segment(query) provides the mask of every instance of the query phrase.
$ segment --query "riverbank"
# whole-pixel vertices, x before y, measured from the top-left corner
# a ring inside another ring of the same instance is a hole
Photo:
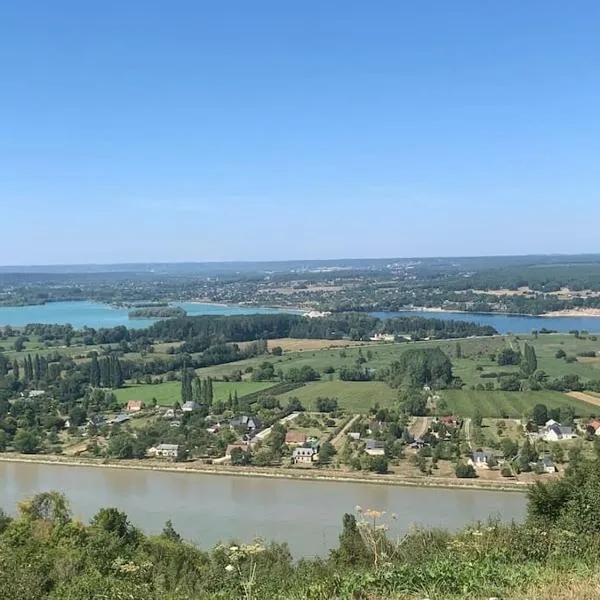
[[[541,315],[543,317],[600,317],[600,309],[592,308],[582,308],[578,309],[567,309],[548,312]]]
[[[508,480],[500,482],[476,479],[432,478],[399,476],[392,473],[385,475],[357,472],[345,472],[328,469],[313,469],[268,467],[260,468],[236,467],[225,465],[212,465],[196,462],[177,463],[154,460],[117,460],[71,457],[56,455],[27,455],[11,453],[0,453],[0,461],[6,462],[67,466],[156,471],[196,474],[223,475],[255,478],[288,479],[299,481],[340,482],[411,487],[457,489],[484,491],[526,492],[530,483]]]

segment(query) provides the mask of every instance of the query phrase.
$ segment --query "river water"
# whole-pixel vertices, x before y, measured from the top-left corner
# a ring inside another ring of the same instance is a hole
[[[384,312],[375,312],[370,314],[380,318],[407,317],[415,317],[436,318],[444,320],[456,320],[474,322],[483,325],[489,325],[493,327],[500,333],[529,333],[533,330],[539,330],[544,328],[564,333],[574,330],[586,331],[596,333],[600,333],[600,317],[541,317],[517,315],[481,313],[473,313],[442,311],[438,312],[430,311],[416,311]]]
[[[171,519],[176,530],[185,538],[204,548],[210,547],[219,541],[251,541],[256,537],[288,543],[295,557],[322,555],[336,545],[344,512],[354,512],[355,506],[386,511],[392,536],[397,536],[417,525],[457,529],[477,520],[499,517],[505,521],[523,520],[527,498],[521,493],[393,486],[339,482],[316,482],[200,474],[0,462],[0,507],[14,514],[17,502],[42,491],[59,490],[68,496],[75,516],[87,521],[101,507],[115,506],[126,512],[133,523],[151,534],[159,532],[167,519]],[[397,517],[394,521],[390,518],[393,512]]]

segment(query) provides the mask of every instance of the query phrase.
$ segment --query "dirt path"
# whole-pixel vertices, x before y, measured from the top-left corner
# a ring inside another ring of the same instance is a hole
[[[590,395],[592,394],[581,392],[570,392],[566,394],[575,399],[580,400],[586,402],[595,406],[600,406],[600,396]]]
[[[421,438],[427,431],[429,427],[431,419],[426,417],[416,417],[412,424],[409,427],[409,431],[414,438]]]
[[[343,440],[347,432],[352,426],[360,417],[360,414],[355,414],[350,420],[335,437],[332,441],[333,446],[337,449]]]
[[[464,420],[464,426],[465,440],[468,445],[472,448],[471,437],[471,431],[472,419],[468,418]]]

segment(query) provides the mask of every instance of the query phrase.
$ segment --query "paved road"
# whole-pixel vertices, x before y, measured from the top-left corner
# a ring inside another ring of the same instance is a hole
[[[355,414],[350,420],[335,437],[332,441],[333,446],[337,449],[345,437],[346,434],[355,422],[360,418],[361,414]]]

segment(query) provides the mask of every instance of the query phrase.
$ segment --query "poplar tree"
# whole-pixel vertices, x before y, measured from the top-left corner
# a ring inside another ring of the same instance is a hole
[[[12,366],[13,374],[15,380],[19,380],[20,377],[19,366],[18,362],[15,358],[12,362]]]
[[[90,366],[90,382],[91,386],[96,387],[100,387],[100,368],[98,360],[96,353],[92,354]]]
[[[27,357],[27,362],[29,377],[29,381],[33,380],[34,376],[33,365],[32,359],[30,354],[28,354]]]
[[[181,398],[182,404],[193,401],[192,379],[188,369],[184,368],[182,371],[181,386]]]
[[[104,358],[99,361],[100,381],[100,386],[104,388],[110,387],[110,371],[109,362],[108,358]]]

